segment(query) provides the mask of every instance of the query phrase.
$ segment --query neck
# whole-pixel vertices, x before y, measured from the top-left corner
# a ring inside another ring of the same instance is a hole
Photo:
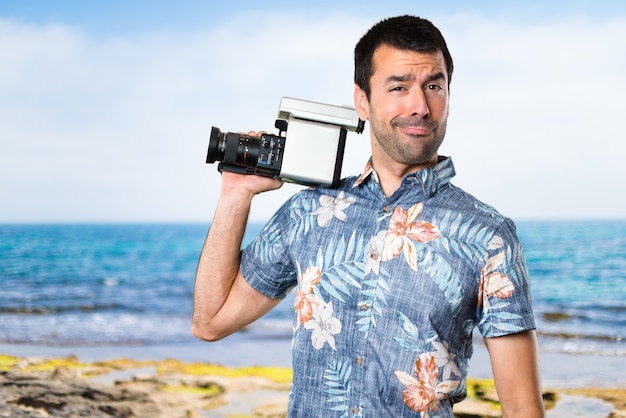
[[[438,155],[436,154],[428,161],[421,164],[411,165],[403,164],[393,161],[383,161],[372,157],[372,165],[378,177],[384,195],[388,198],[400,187],[403,178],[408,174],[413,173],[432,166],[436,165],[438,161]]]

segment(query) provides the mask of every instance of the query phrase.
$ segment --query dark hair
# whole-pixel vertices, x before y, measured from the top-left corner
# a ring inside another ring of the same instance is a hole
[[[439,30],[428,20],[414,16],[404,15],[383,20],[374,25],[358,42],[354,51],[354,81],[366,94],[369,100],[370,94],[370,79],[374,71],[372,60],[374,53],[379,46],[384,45],[403,50],[410,50],[422,53],[434,53],[438,51],[442,52],[446,66],[449,84],[451,80],[453,69],[453,61],[444,38]]]

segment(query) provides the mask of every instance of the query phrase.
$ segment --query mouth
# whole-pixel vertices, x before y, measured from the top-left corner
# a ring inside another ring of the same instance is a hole
[[[396,127],[401,130],[405,134],[411,136],[426,136],[431,134],[435,131],[436,127],[436,123],[432,121],[424,120],[408,119],[410,120],[399,120],[391,123]]]
[[[407,135],[414,136],[426,136],[431,134],[432,133],[432,129],[422,126],[402,126],[401,125],[400,130]]]

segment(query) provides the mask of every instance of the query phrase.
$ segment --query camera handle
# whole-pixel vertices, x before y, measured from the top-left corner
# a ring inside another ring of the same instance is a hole
[[[287,131],[288,123],[286,120],[282,119],[276,119],[275,124],[275,128],[279,130],[279,136],[285,136],[282,134]]]
[[[282,119],[276,119],[275,124],[275,128],[279,130],[279,136],[283,136],[283,133],[287,131],[288,122],[286,120]],[[365,121],[359,119],[357,126],[354,131],[359,134],[363,132],[365,125]]]

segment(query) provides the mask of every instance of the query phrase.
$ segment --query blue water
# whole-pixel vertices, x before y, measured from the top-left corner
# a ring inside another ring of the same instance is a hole
[[[195,269],[208,225],[0,225],[0,344],[24,344],[54,346],[90,345],[128,345],[185,343],[195,341],[189,332]],[[519,222],[518,231],[526,250],[532,285],[541,350],[552,352],[587,353],[626,355],[626,221],[599,222]],[[252,328],[288,339],[291,329],[291,305],[288,299]],[[247,241],[259,231],[260,224],[248,227]]]
[[[525,249],[532,285],[534,306],[542,350],[586,353],[593,352],[625,355],[626,349],[626,221],[581,222],[518,222],[518,232]]]

